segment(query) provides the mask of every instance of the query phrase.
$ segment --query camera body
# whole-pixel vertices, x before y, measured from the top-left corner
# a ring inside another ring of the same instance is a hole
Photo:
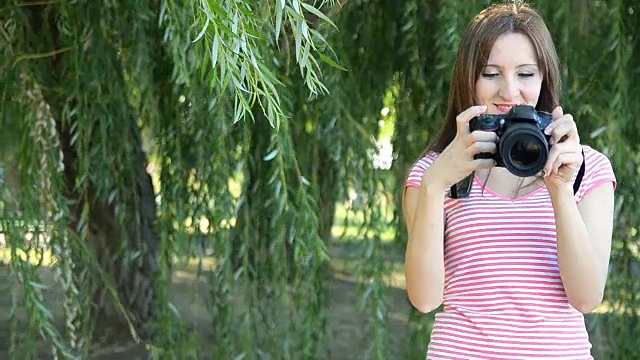
[[[481,114],[470,121],[470,131],[490,131],[496,133],[500,139],[495,154],[487,153],[476,154],[476,158],[485,158],[494,159],[499,167],[505,167],[513,174],[520,177],[532,176],[542,171],[547,160],[550,148],[550,136],[545,134],[544,129],[552,122],[552,115],[546,112],[538,111],[533,107],[528,105],[515,105],[507,114]]]
[[[520,177],[533,176],[543,170],[548,158],[550,147],[549,141],[551,137],[544,133],[544,129],[552,122],[552,114],[536,110],[532,105],[515,105],[507,114],[482,114],[475,117],[469,123],[470,131],[490,131],[496,133],[499,138],[496,153],[478,153],[475,158],[482,158],[495,159],[497,167],[503,167],[513,174]],[[468,197],[473,181],[474,173],[451,187],[451,197],[456,198]]]

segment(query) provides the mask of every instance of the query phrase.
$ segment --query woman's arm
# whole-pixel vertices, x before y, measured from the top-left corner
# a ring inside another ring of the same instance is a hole
[[[578,205],[575,201],[571,184],[559,188],[549,187],[556,220],[557,242],[557,249],[560,273],[569,302],[573,307],[583,313],[591,312],[601,303],[607,278],[612,237],[614,202],[614,191],[612,183],[608,182],[600,185],[587,194]]]
[[[607,163],[599,163],[596,157],[586,158],[573,117],[569,114],[564,114],[562,107],[558,106],[553,112],[553,121],[545,128],[545,133],[551,135],[551,147],[548,160],[544,170],[545,182],[550,194],[555,216],[557,237],[557,249],[560,273],[568,300],[573,307],[584,313],[590,312],[601,303],[607,278],[613,223],[614,199],[614,176]],[[573,192],[573,177],[584,160],[588,163],[583,182],[593,182],[596,177],[605,181],[598,185],[594,183],[590,184],[588,192],[577,205]]]
[[[429,178],[429,170],[423,175],[421,188],[408,187],[405,192],[404,205],[405,218],[408,231],[408,243],[405,256],[405,273],[407,290],[410,302],[419,311],[425,313],[435,310],[442,302],[444,287],[444,202],[445,192],[443,188],[433,184]]]
[[[493,159],[474,159],[477,153],[492,153],[496,151],[497,136],[494,132],[479,131],[469,132],[469,120],[486,111],[486,106],[472,106],[456,117],[457,135],[423,174],[419,185],[407,186],[404,195],[404,213],[409,238],[405,258],[405,274],[409,299],[416,309],[425,313],[435,309],[443,302],[444,283],[444,201],[446,190],[451,186],[478,169],[494,167],[495,163]]]

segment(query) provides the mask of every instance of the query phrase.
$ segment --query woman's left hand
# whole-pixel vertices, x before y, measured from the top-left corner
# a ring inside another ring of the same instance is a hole
[[[576,125],[571,114],[563,114],[563,110],[559,105],[552,113],[552,122],[546,127],[545,132],[547,135],[551,135],[550,143],[551,147],[549,154],[548,160],[544,168],[544,180],[547,186],[560,187],[568,184],[572,185],[574,177],[583,162],[582,148]]]

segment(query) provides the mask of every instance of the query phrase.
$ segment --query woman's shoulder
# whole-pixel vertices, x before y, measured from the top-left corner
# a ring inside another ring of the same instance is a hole
[[[429,168],[438,157],[439,153],[432,151],[427,151],[416,161],[415,161],[411,167],[407,178],[406,185],[407,186],[419,188],[421,186],[422,178],[427,169]]]
[[[589,145],[584,144],[580,146],[582,146],[582,150],[584,154],[586,159],[597,159],[609,161],[609,157],[603,152],[596,149]]]
[[[613,175],[613,165],[609,157],[605,153],[594,148],[588,145],[582,145],[582,150],[584,155],[585,175],[593,175],[602,174]]]
[[[615,190],[617,182],[613,165],[609,157],[605,153],[594,148],[588,145],[582,145],[582,149],[584,156],[584,171],[578,191],[576,194],[576,199],[578,202],[583,199],[585,195],[603,183],[612,183]]]
[[[438,157],[440,154],[434,151],[427,151],[415,162],[413,166],[419,166],[428,168]]]

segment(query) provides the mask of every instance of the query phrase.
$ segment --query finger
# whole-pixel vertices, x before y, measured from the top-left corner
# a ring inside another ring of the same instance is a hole
[[[485,106],[473,106],[460,113],[456,118],[457,134],[460,136],[469,134],[469,122],[470,120],[486,111],[487,107]]]
[[[566,153],[562,153],[558,155],[551,166],[550,174],[556,174],[561,166],[563,165],[566,159]]]
[[[470,145],[475,142],[492,142],[496,143],[499,140],[498,136],[495,132],[491,131],[476,130],[472,132],[471,132],[467,138],[468,144],[466,145]]]
[[[552,168],[551,173],[554,174],[558,172],[561,166],[566,165],[578,165],[582,160],[581,154],[578,154],[574,152],[568,153],[562,153],[558,155],[551,168]]]
[[[574,122],[570,115],[565,115],[566,119],[560,120],[558,122],[551,130],[549,135],[551,136],[550,143],[553,144],[558,143],[564,141],[569,138],[577,136],[577,130]]]
[[[547,161],[544,168],[544,172],[545,176],[549,175],[556,172],[562,164],[572,164],[568,161],[582,162],[582,157],[580,149],[576,145],[572,143],[565,143],[559,143],[553,146],[550,151]]]
[[[558,158],[561,152],[560,152],[558,148],[561,144],[557,144],[552,147],[549,153],[547,160],[543,169],[544,176],[546,177],[550,175],[552,171],[557,158]]]
[[[553,130],[554,129],[563,123],[567,121],[567,118],[571,118],[571,120],[573,120],[572,116],[569,114],[563,115],[560,107],[557,107],[552,114],[553,118],[551,122],[544,130],[545,134],[550,135]]]
[[[549,157],[550,157],[554,154],[573,153],[577,153],[581,154],[581,144],[572,142],[568,142],[564,142],[558,143],[552,146],[549,153]]]
[[[494,142],[475,142],[466,148],[465,151],[468,156],[473,156],[482,153],[495,153],[497,149],[497,144]]]
[[[550,135],[555,127],[558,125],[559,121],[563,116],[564,115],[563,110],[561,106],[558,106],[553,110],[551,114],[552,116],[552,120],[550,124],[543,130],[546,135]]]
[[[552,112],[552,118],[554,121],[560,118],[564,115],[563,110],[564,109],[560,106],[557,106]]]

